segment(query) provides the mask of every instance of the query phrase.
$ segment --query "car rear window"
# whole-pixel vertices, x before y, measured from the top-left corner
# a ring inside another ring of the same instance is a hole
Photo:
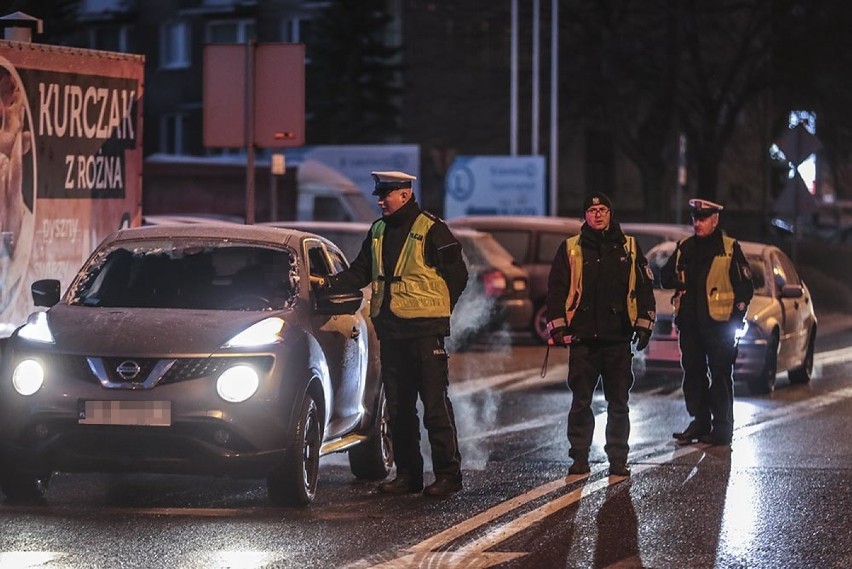
[[[296,257],[292,250],[229,242],[201,243],[197,241],[168,240],[126,243],[102,250],[85,265],[75,281],[69,304],[103,307],[199,309],[204,310],[245,309],[245,304],[236,301],[247,296],[265,299],[267,308],[283,308],[295,302],[296,285],[298,281]]]
[[[530,251],[530,244],[532,237],[530,231],[516,230],[498,230],[483,228],[482,231],[488,231],[509,253],[519,264],[524,264],[528,263],[528,251]]]

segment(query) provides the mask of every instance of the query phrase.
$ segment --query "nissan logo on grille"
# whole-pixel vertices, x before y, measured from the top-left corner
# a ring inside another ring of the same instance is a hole
[[[117,366],[116,371],[121,378],[127,380],[132,380],[136,378],[141,371],[141,367],[135,361],[127,360]]]

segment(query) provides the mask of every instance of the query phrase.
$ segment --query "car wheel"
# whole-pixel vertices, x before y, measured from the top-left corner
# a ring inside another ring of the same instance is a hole
[[[777,335],[773,334],[767,343],[764,366],[761,372],[748,380],[749,392],[756,394],[761,394],[770,393],[774,390],[777,371],[777,364],[779,341]]]
[[[287,456],[282,464],[268,476],[267,483],[269,500],[276,505],[308,505],[314,498],[317,486],[320,452],[322,441],[322,424],[320,411],[312,395],[306,392],[303,400],[298,421]]]
[[[542,302],[535,310],[532,322],[532,331],[534,339],[538,340],[541,344],[547,344],[549,338],[549,334],[547,329],[546,302]]]
[[[809,383],[812,378],[814,360],[815,340],[815,329],[812,329],[809,335],[808,343],[805,355],[801,366],[788,371],[788,377],[790,382],[794,384],[804,384]]]
[[[350,468],[354,476],[358,478],[376,480],[384,479],[389,473],[393,464],[393,453],[389,422],[389,411],[384,389],[382,389],[379,400],[378,413],[370,429],[367,439],[348,451]]]
[[[3,467],[0,473],[0,488],[6,497],[8,503],[23,504],[44,503],[44,494],[47,489],[51,475],[51,473],[41,474],[22,472],[13,467]]]

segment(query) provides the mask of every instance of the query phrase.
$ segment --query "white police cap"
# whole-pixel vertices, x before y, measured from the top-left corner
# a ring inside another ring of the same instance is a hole
[[[692,215],[699,218],[703,218],[708,217],[714,213],[718,213],[724,209],[724,206],[708,200],[696,198],[697,199],[690,199],[688,203],[692,208]]]
[[[370,173],[375,181],[375,188],[373,192],[374,195],[381,195],[390,191],[398,189],[412,188],[412,181],[416,180],[416,177],[399,171],[374,171]]]

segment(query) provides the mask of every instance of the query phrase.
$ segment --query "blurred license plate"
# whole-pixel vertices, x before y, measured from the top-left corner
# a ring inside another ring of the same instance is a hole
[[[78,423],[83,424],[108,425],[161,426],[171,426],[171,401],[81,401],[80,406]]]

